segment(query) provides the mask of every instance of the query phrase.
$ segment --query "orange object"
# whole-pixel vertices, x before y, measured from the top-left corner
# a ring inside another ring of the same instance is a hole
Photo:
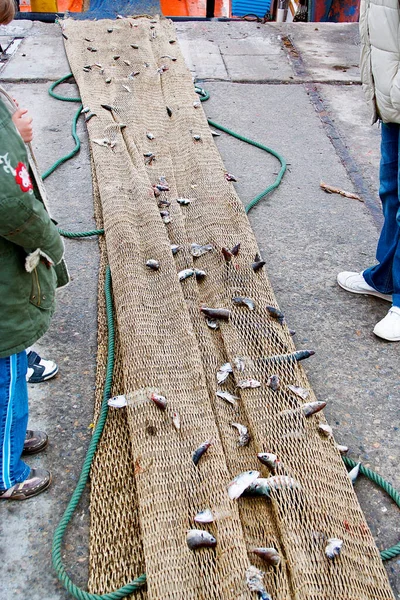
[[[160,0],[162,14],[167,17],[179,16],[206,17],[206,0]],[[215,17],[230,17],[229,0],[215,0]]]
[[[82,12],[83,8],[83,0],[58,0],[58,10],[61,12],[67,12],[65,11],[74,12]]]

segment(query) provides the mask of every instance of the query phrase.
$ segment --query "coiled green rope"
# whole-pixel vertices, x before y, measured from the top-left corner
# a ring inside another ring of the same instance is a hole
[[[108,336],[106,373],[102,404],[99,417],[90,442],[78,482],[67,507],[54,533],[52,549],[52,563],[59,579],[66,589],[78,600],[118,600],[140,589],[146,582],[146,574],[142,575],[130,583],[115,591],[101,595],[91,594],[76,586],[68,576],[62,562],[61,551],[63,536],[79,502],[86,485],[90,471],[93,458],[103,431],[108,412],[108,401],[111,391],[114,363],[114,348],[115,337],[112,300],[110,267],[106,267],[105,294]]]

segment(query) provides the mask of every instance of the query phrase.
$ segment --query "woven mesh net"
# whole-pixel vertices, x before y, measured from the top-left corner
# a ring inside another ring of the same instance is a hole
[[[172,21],[143,17],[93,22],[63,21],[67,54],[85,107],[96,114],[87,121],[91,145],[96,218],[106,231],[101,243],[100,283],[107,262],[111,267],[117,336],[113,394],[126,394],[128,406],[121,410],[110,408],[108,420],[91,472],[91,498],[90,591],[100,593],[113,590],[146,571],[148,585],[134,596],[155,599],[240,599],[257,597],[246,585],[246,569],[252,564],[264,571],[264,586],[274,599],[375,600],[393,598],[383,565],[332,437],[321,434],[322,412],[306,418],[301,404],[316,400],[298,360],[289,329],[269,313],[267,305],[278,306],[264,269],[254,271],[252,267],[258,249],[251,227],[218,153],[178,45]],[[257,469],[263,477],[286,474],[297,482],[271,490],[270,497],[229,499],[226,488],[236,474]],[[106,359],[106,323],[103,296],[100,288],[97,394],[96,412],[100,406]],[[190,551],[186,542],[187,530],[199,527],[210,531],[218,541],[216,547]],[[269,566],[251,552],[254,547],[275,547],[282,558],[279,566]],[[230,311],[229,320],[218,320],[218,329],[210,328],[200,307],[224,308]],[[341,555],[330,561],[324,552],[329,537],[344,540]],[[256,459],[259,452],[276,453],[280,463],[273,471]],[[194,515],[207,507],[216,515],[213,524],[196,526]],[[238,431],[231,423],[245,424],[251,436],[248,446],[239,445]],[[233,369],[224,383],[217,384],[216,372],[227,361]],[[213,248],[198,258],[191,254],[191,243],[210,244]],[[192,453],[208,439],[213,443],[195,466]],[[167,410],[160,410],[149,398],[154,391],[167,399]],[[194,268],[207,274],[178,281],[178,272]],[[227,262],[221,250],[240,243],[240,251]],[[215,394],[220,389],[239,397],[233,405]],[[237,385],[251,378],[261,383],[260,387],[243,389]],[[231,301],[238,296],[253,299],[254,308]],[[308,390],[306,401],[287,386],[297,386]],[[172,413],[180,414],[181,429],[173,427]],[[150,258],[159,262],[158,271],[145,266]],[[275,374],[279,382],[276,390],[267,383]],[[169,191],[155,191],[153,186],[166,183]],[[187,206],[177,202],[178,197],[192,200]],[[179,251],[173,255],[170,244],[179,245]]]

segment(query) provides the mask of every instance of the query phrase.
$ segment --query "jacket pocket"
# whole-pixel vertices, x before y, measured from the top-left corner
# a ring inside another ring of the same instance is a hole
[[[56,280],[56,275],[53,267],[49,268],[41,261],[38,266],[31,272],[32,280],[32,287],[30,297],[30,303],[44,310],[49,310],[53,308],[55,298]]]

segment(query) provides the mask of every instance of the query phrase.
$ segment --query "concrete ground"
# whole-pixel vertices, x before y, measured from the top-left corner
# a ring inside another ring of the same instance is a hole
[[[325,413],[339,443],[350,446],[349,456],[374,469],[399,490],[399,391],[400,345],[381,342],[371,333],[375,323],[385,315],[390,305],[378,299],[350,295],[336,285],[336,274],[342,270],[360,270],[373,263],[381,219],[378,196],[379,127],[371,127],[359,80],[359,45],[357,24],[271,24],[204,22],[177,23],[178,37],[189,68],[212,96],[203,108],[209,118],[274,149],[285,157],[289,166],[281,186],[248,214],[263,254],[275,294],[291,328],[296,329],[296,347],[314,349],[317,354],[303,365],[319,400],[327,400]],[[55,479],[49,491],[27,503],[0,504],[0,557],[2,568],[0,599],[61,600],[70,597],[57,581],[50,560],[52,534],[66,506],[78,478],[91,433],[96,351],[96,308],[98,253],[96,240],[66,241],[66,253],[73,283],[59,294],[58,309],[51,328],[36,349],[60,363],[60,375],[45,384],[30,385],[31,425],[46,428],[52,441],[47,451],[30,460],[30,464],[51,468]],[[18,21],[0,29],[0,44],[4,48],[17,39],[0,61],[3,86],[34,115],[35,135],[33,146],[43,171],[73,147],[69,128],[78,105],[56,101],[47,95],[49,85],[69,71],[59,27],[55,25]],[[78,156],[58,169],[46,182],[54,217],[64,229],[78,231],[94,228],[89,157],[85,127],[80,121],[77,128],[83,144]],[[276,159],[223,134],[215,140],[228,170],[236,175],[238,194],[245,204],[273,181],[280,167]],[[380,550],[399,542],[400,530],[397,507],[368,481],[358,480],[356,491]],[[88,505],[85,497],[66,538],[63,554],[67,568],[76,584],[85,587],[87,572]],[[320,181],[363,195],[364,202],[327,194],[320,189]],[[400,597],[400,560],[394,559],[385,564],[396,599]],[[59,88],[61,94],[77,96],[76,87],[68,82]]]

